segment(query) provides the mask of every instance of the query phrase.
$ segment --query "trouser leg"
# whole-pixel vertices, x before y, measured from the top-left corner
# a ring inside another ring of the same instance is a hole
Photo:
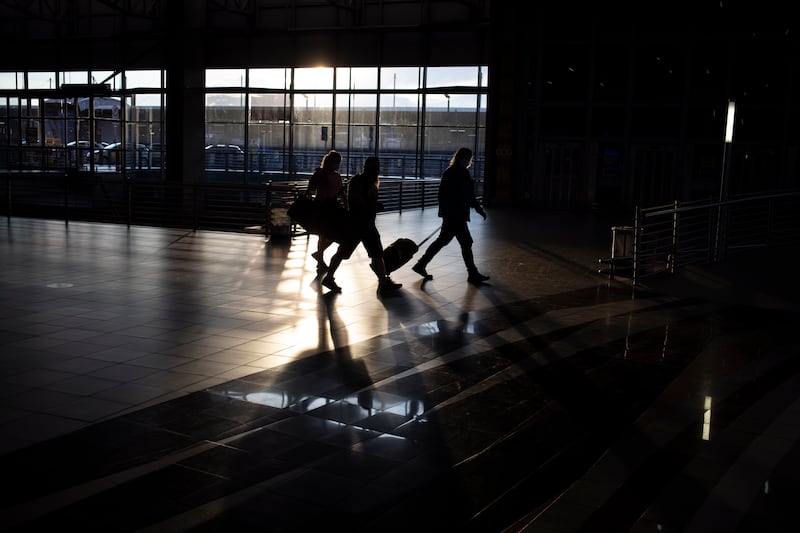
[[[432,242],[417,262],[418,265],[424,268],[442,248],[448,244],[452,240],[453,236],[442,233],[437,239]]]
[[[331,258],[326,276],[328,278],[333,279],[335,272],[340,265],[343,259],[341,255],[338,250]]]
[[[470,245],[461,245],[461,251],[464,262],[468,272],[471,273],[477,272],[477,268],[474,261],[474,256]]]
[[[468,272],[471,273],[477,272],[477,268],[474,261],[474,257],[472,249],[473,240],[469,231],[465,229],[457,234],[456,237],[460,247],[463,260]]]
[[[373,257],[371,264],[372,269],[378,278],[380,280],[388,275],[387,274],[385,266],[385,263],[382,257]]]

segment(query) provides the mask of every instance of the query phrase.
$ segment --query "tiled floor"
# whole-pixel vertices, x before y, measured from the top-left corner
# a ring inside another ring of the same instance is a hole
[[[0,520],[3,531],[43,531],[54,528],[87,531],[517,531],[534,532],[699,531],[797,531],[793,514],[800,473],[800,359],[794,330],[800,323],[796,277],[761,276],[763,263],[731,263],[686,269],[670,279],[655,279],[635,291],[623,280],[610,281],[595,270],[610,246],[610,221],[596,214],[528,213],[498,209],[471,223],[478,266],[492,278],[482,288],[468,285],[456,242],[444,249],[428,267],[435,280],[425,283],[406,266],[392,276],[405,285],[398,294],[380,299],[362,247],[339,270],[340,296],[319,288],[311,255],[316,237],[266,241],[261,235],[20,219],[0,219],[0,464],[5,480]],[[380,215],[378,222],[386,245],[400,236],[420,240],[439,224],[435,209]]]

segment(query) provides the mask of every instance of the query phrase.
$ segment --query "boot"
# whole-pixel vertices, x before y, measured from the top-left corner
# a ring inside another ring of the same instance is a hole
[[[412,270],[416,273],[423,277],[424,281],[432,280],[433,276],[428,273],[425,267],[421,262],[417,262],[416,264],[412,266]]]
[[[394,282],[388,275],[381,278],[379,282],[378,291],[381,295],[389,292],[395,291],[401,288],[403,284]]]
[[[321,283],[324,286],[331,290],[332,292],[341,293],[342,291],[341,287],[336,283],[333,277],[329,276],[325,276]]]
[[[321,274],[328,270],[328,266],[324,260],[323,255],[320,251],[316,251],[311,254],[311,257],[317,261],[317,265],[316,269],[318,274]]]
[[[377,258],[372,261],[370,266],[378,278],[379,282],[378,291],[380,295],[388,292],[394,291],[402,287],[402,284],[393,282],[386,271],[385,264],[382,258]]]
[[[474,285],[480,285],[484,282],[490,279],[490,277],[482,274],[478,270],[473,270],[469,272],[468,278],[468,282]]]

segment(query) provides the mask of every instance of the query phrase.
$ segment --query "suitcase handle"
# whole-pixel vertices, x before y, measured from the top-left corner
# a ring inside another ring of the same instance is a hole
[[[440,231],[441,227],[441,225],[421,241],[418,243],[418,247],[420,247],[438,232]]]

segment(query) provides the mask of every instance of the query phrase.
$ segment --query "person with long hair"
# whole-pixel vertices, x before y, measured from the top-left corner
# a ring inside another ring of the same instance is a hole
[[[315,170],[308,183],[307,194],[313,197],[320,212],[333,212],[338,202],[342,207],[347,208],[347,197],[342,177],[338,170],[342,160],[341,154],[332,148],[323,156],[320,166]],[[322,274],[329,268],[324,259],[324,254],[334,241],[323,233],[318,234],[317,250],[310,255],[317,261],[317,275]]]
[[[439,234],[411,269],[427,281],[434,278],[425,269],[435,255],[454,238],[459,242],[462,256],[468,273],[467,281],[478,286],[490,278],[478,271],[474,259],[472,249],[473,240],[468,225],[470,218],[470,210],[473,209],[486,220],[487,215],[474,193],[474,182],[469,172],[473,159],[473,151],[463,146],[453,154],[447,169],[443,172],[438,192],[438,216],[442,218],[442,226]]]

